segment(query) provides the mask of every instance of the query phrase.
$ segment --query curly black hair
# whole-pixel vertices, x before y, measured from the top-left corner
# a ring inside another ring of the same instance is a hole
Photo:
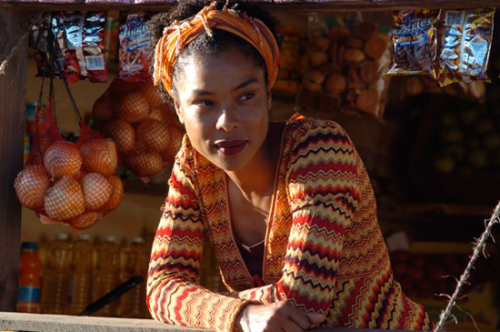
[[[178,58],[174,67],[173,80],[173,86],[174,94],[178,95],[175,86],[179,77],[180,69],[189,57],[195,54],[201,54],[211,56],[215,56],[220,54],[227,50],[235,48],[254,61],[256,65],[264,69],[267,84],[267,69],[264,60],[258,51],[249,43],[237,36],[226,31],[215,29],[211,38],[205,32],[184,48]],[[188,1],[181,1],[169,11],[156,14],[148,21],[147,25],[152,35],[152,44],[154,48],[158,41],[162,36],[164,28],[171,25],[176,21],[181,21],[197,14],[202,8],[210,3],[210,1]],[[270,13],[259,6],[249,3],[238,3],[236,9],[239,11],[244,12],[249,16],[261,20],[270,30],[277,39],[276,28],[276,20]],[[164,86],[160,83],[158,86],[161,97],[165,100],[172,101]],[[216,8],[221,10],[227,1],[223,0],[216,0],[217,5]],[[154,52],[151,53],[150,63],[154,64],[153,58]],[[228,6],[232,7],[236,3],[230,2]],[[155,71],[152,65],[150,70]]]

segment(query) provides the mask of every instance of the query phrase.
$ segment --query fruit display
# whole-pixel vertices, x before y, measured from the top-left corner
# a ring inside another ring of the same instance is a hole
[[[463,176],[467,176],[477,174],[496,173],[500,173],[500,109],[493,105],[464,104],[462,107],[456,110],[452,109],[447,109],[440,112],[437,118],[437,140],[434,163],[434,169],[439,172],[448,174],[453,173]]]
[[[123,182],[115,175],[118,164],[118,157],[116,145],[112,140],[101,138],[92,138],[82,143],[74,143],[63,140],[57,140],[41,151],[42,159],[34,157],[18,175],[14,183],[15,192],[20,202],[23,206],[36,212],[44,224],[65,224],[77,232],[91,227],[95,224],[106,214],[116,209],[124,198]]]
[[[111,138],[117,145],[123,164],[135,174],[140,177],[145,178],[158,174],[169,164],[173,162],[175,155],[180,148],[182,142],[183,132],[175,122],[174,117],[168,104],[162,100],[152,83],[126,82],[116,78],[105,93],[94,102],[92,115],[98,129],[107,137]]]
[[[390,61],[388,46],[389,42],[389,35],[381,30],[381,26],[368,21],[363,21],[351,26],[338,25],[329,30],[328,35],[322,33],[310,39],[309,52],[309,66],[303,78],[303,90],[298,97],[300,109],[307,112],[332,112],[341,111],[348,114],[368,114],[381,119],[385,103],[389,79],[384,76]]]

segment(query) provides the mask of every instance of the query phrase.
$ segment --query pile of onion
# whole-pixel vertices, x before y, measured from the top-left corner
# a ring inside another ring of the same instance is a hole
[[[87,229],[97,223],[102,216],[116,209],[124,198],[123,184],[120,178],[115,175],[118,164],[118,157],[116,145],[112,140],[96,138],[84,143],[79,147],[73,143],[62,140],[53,143],[44,151],[42,160],[38,163],[28,165],[20,172],[15,180],[14,186],[18,199],[23,206],[36,212],[44,223],[59,223],[68,225],[76,231]]]
[[[98,128],[105,136],[110,138],[116,143],[122,158],[123,164],[135,174],[142,178],[156,175],[173,162],[176,154],[181,147],[183,132],[175,121],[171,109],[168,104],[163,101],[152,83],[145,83],[127,82],[115,79],[105,93],[94,102],[92,113],[94,120]]]

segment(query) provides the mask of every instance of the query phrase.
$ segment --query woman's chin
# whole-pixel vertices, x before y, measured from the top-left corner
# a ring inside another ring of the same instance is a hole
[[[215,165],[225,171],[230,172],[234,172],[239,170],[243,168],[246,164],[245,160],[243,158],[235,157],[228,158],[226,157],[222,157],[218,156],[217,161],[216,160]]]

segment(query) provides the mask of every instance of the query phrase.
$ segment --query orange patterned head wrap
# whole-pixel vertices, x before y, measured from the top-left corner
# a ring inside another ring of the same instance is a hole
[[[276,40],[271,32],[262,21],[247,16],[246,14],[237,12],[235,9],[229,9],[226,4],[222,10],[217,10],[215,7],[217,3],[213,2],[205,7],[196,15],[180,22],[177,22],[164,29],[163,35],[156,45],[154,61],[154,72],[153,77],[155,86],[161,81],[170,96],[174,97],[173,92],[172,79],[174,66],[183,48],[205,32],[211,37],[212,35],[212,29],[220,29],[232,33],[246,41],[259,51],[265,62],[267,70],[269,87],[272,88],[277,77],[280,57],[280,53]]]

